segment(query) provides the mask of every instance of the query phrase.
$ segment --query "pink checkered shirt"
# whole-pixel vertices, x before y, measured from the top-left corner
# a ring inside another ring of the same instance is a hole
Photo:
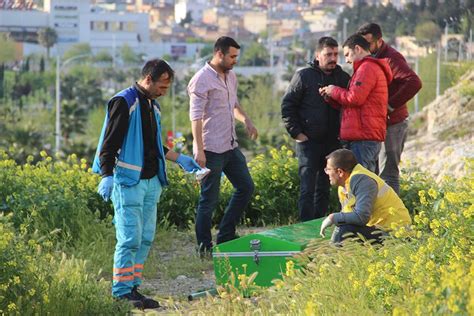
[[[190,98],[190,121],[203,120],[203,140],[204,150],[216,153],[222,153],[236,148],[238,145],[236,139],[234,109],[238,103],[237,94],[237,79],[234,71],[229,71],[226,75],[226,81],[222,80],[214,69],[207,63],[192,78],[188,85],[188,94]],[[195,143],[193,150],[196,153]]]

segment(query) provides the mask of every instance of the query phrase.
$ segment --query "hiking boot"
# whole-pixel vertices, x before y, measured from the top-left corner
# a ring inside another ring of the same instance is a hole
[[[134,286],[132,289],[132,294],[138,299],[142,302],[144,310],[145,309],[152,309],[159,308],[160,306],[159,302],[151,298],[149,298],[138,292],[138,286]]]
[[[144,304],[141,299],[140,299],[133,293],[127,293],[116,298],[119,300],[125,300],[127,301],[136,308],[142,309],[144,308]]]

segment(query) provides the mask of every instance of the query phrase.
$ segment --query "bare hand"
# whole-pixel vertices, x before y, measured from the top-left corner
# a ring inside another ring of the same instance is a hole
[[[199,165],[202,168],[206,167],[206,157],[204,151],[205,150],[199,150],[194,156],[195,160]]]
[[[295,138],[296,142],[304,142],[308,140],[308,137],[303,133],[299,133]]]
[[[327,86],[319,88],[319,92],[320,94],[323,98],[327,98],[331,97],[331,95],[334,89],[334,85],[330,85],[328,86]]]
[[[249,136],[252,140],[255,140],[258,136],[258,132],[254,125],[253,124],[251,120],[247,120],[245,123],[246,129]]]

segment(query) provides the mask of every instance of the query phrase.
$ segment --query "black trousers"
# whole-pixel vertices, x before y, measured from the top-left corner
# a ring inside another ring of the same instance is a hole
[[[326,165],[326,161],[325,157],[333,150],[338,148],[338,145],[331,145],[319,143],[311,139],[302,143],[296,142],[296,151],[299,167],[298,171],[300,180],[300,196],[298,201],[299,221],[307,221],[323,217],[328,213],[328,209],[330,189],[330,185],[328,175],[323,171]]]

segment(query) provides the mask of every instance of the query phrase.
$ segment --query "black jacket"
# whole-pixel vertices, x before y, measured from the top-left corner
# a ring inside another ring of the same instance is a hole
[[[295,73],[283,98],[281,108],[283,122],[289,134],[294,138],[300,133],[304,133],[308,137],[322,143],[328,143],[338,142],[340,123],[339,111],[336,110],[324,101],[318,91],[321,86],[334,85],[346,88],[351,77],[337,65],[334,71],[329,75],[325,73],[320,69],[316,60],[308,64],[311,66],[299,70]]]

